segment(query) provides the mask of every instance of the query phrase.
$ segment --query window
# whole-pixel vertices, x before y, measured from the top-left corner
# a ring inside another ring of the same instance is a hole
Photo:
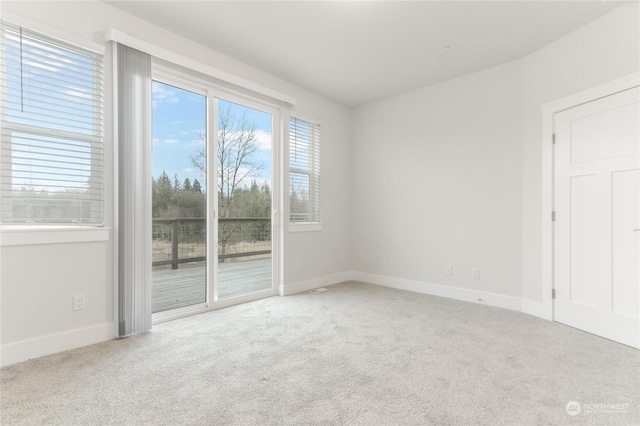
[[[290,224],[320,224],[320,218],[320,125],[315,123],[292,116],[290,120],[290,144],[289,148],[290,168]]]
[[[103,63],[100,55],[7,23],[1,22],[1,39],[2,121],[0,166],[1,178],[0,191],[1,203],[0,220],[5,224],[71,224],[102,225],[104,221],[103,99]]]

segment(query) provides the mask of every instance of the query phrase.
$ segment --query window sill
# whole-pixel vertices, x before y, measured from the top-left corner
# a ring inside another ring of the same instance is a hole
[[[8,227],[4,226],[0,228],[0,247],[45,244],[85,243],[88,242],[101,242],[110,240],[111,229],[103,227],[87,227],[67,226],[55,227],[33,226],[14,226]]]
[[[290,223],[288,229],[289,233],[296,232],[315,232],[322,231],[322,224],[318,223]]]

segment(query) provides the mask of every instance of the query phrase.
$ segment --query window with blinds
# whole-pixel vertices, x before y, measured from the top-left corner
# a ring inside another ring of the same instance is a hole
[[[103,65],[102,56],[11,24],[1,22],[1,69],[2,99],[1,118],[0,195],[1,199],[0,218],[3,224],[73,224],[102,225],[104,220],[103,95]]]
[[[290,144],[289,148],[290,168],[290,220],[291,224],[302,223],[320,223],[320,125],[292,116],[290,120]]]

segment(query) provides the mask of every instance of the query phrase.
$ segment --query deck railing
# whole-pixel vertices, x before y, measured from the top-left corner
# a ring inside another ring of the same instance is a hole
[[[202,218],[174,218],[172,219],[153,219],[153,239],[152,243],[153,251],[153,266],[171,265],[171,269],[178,269],[180,264],[206,261],[206,220]],[[223,261],[231,258],[265,255],[271,253],[271,218],[219,218],[218,223],[218,259]]]

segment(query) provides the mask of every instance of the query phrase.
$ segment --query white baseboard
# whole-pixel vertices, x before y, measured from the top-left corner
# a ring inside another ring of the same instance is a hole
[[[32,359],[109,340],[114,339],[116,335],[115,323],[104,323],[93,326],[45,336],[2,345],[0,349],[0,365],[2,367]]]
[[[327,286],[350,280],[352,279],[352,273],[348,271],[346,272],[338,273],[310,279],[289,284],[281,285],[279,288],[279,294],[282,296],[292,295],[293,294],[311,290],[320,287]]]
[[[481,304],[518,311],[522,311],[522,303],[519,297],[510,296],[450,286],[418,281],[390,277],[359,272],[352,272],[352,279],[358,281],[409,291]]]
[[[522,298],[521,301],[521,311],[528,314],[547,320],[552,320],[552,314],[550,310],[546,308],[544,304],[540,302],[536,302],[528,299]]]
[[[481,304],[518,311],[545,319],[551,320],[550,314],[542,303],[516,297],[431,283],[357,272],[348,271],[279,286],[279,294],[285,296],[311,290],[319,287],[332,285],[347,281],[354,280],[382,286]],[[93,326],[7,344],[0,347],[0,366],[6,366],[32,359],[110,340],[116,338],[116,327],[114,323],[104,323]]]

